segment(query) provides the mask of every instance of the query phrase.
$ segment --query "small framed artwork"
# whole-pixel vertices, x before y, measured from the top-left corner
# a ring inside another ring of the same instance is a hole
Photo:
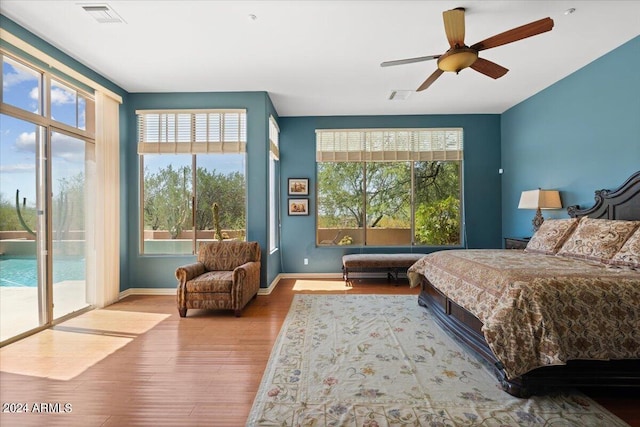
[[[309,180],[306,178],[288,178],[288,195],[304,196],[309,195]]]
[[[309,199],[305,198],[297,199],[293,199],[289,198],[288,201],[288,215],[309,215]]]

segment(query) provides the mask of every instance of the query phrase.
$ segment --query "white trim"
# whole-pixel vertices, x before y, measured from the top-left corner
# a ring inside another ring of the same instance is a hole
[[[68,66],[41,51],[3,28],[0,28],[0,39],[4,40],[11,45],[44,62],[50,67],[54,68],[62,72],[68,76],[94,89],[103,93],[113,99],[120,104],[122,104],[122,97],[94,81]]]
[[[147,295],[170,296],[175,296],[177,291],[175,287],[171,288],[130,288],[126,290],[119,293],[119,300],[129,296],[134,295]]]
[[[263,296],[270,295],[282,279],[332,279],[343,278],[342,273],[279,273],[274,279],[267,288],[260,288],[257,294]],[[176,287],[171,288],[130,288],[119,293],[119,300],[132,295],[149,295],[172,296],[176,296]]]

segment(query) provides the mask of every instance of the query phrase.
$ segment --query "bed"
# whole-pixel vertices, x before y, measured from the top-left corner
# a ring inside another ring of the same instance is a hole
[[[576,206],[568,207],[569,218],[561,220],[547,220],[524,250],[503,249],[449,250],[435,252],[424,257],[409,268],[408,274],[411,286],[421,286],[418,303],[429,308],[440,325],[455,334],[491,364],[502,387],[509,394],[520,397],[542,394],[559,387],[640,387],[640,260],[638,252],[640,237],[640,171],[634,174],[617,189],[596,191],[594,206],[584,210]],[[616,237],[599,248],[592,247],[588,234],[603,227],[607,238]]]

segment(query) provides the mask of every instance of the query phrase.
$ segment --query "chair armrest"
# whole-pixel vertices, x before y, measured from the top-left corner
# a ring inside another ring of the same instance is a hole
[[[204,264],[200,262],[190,264],[181,266],[176,269],[175,274],[177,280],[182,284],[200,275],[205,273],[206,270]]]
[[[251,297],[257,293],[260,286],[260,273],[261,263],[256,261],[252,262],[248,262],[237,267],[233,271],[232,301],[237,302],[241,301],[246,302]]]
[[[243,279],[243,275],[245,277],[257,274],[259,278],[261,263],[259,262],[248,262],[235,268],[233,271],[234,282],[238,279]]]

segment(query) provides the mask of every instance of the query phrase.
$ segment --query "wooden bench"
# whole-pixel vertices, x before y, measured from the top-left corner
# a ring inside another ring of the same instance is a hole
[[[343,277],[345,282],[349,282],[349,271],[356,269],[360,271],[369,270],[383,270],[387,271],[387,277],[389,281],[392,275],[397,282],[398,278],[398,273],[400,269],[405,270],[427,254],[421,253],[398,253],[396,254],[350,254],[342,256],[342,263]]]

